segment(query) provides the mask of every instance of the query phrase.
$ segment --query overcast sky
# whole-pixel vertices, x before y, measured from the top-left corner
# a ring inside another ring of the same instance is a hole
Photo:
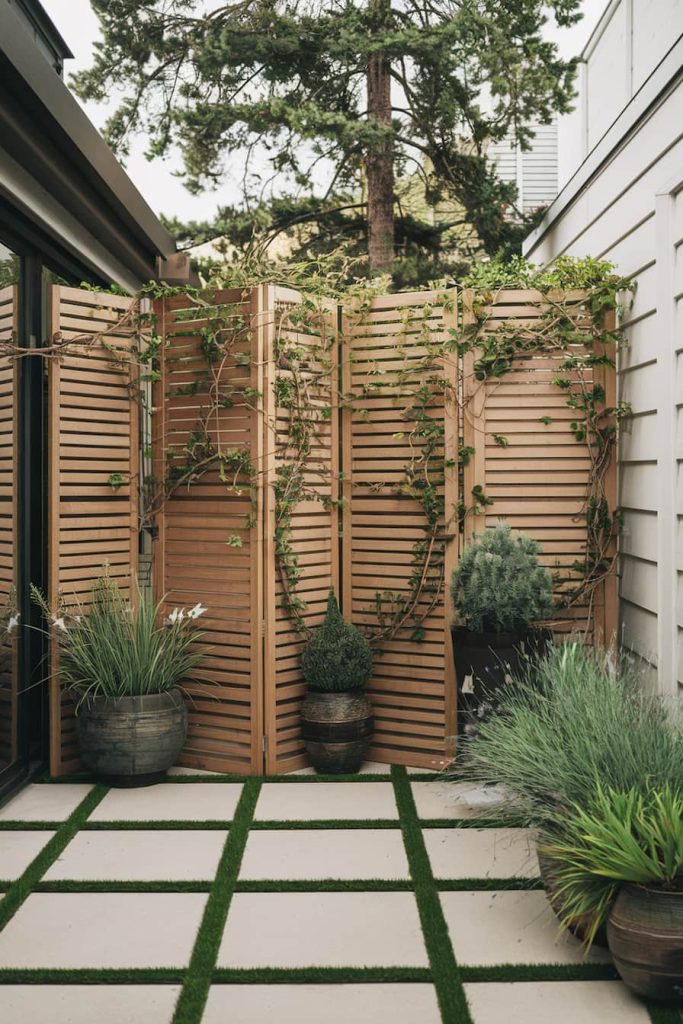
[[[178,216],[183,220],[198,219],[210,219],[218,206],[233,203],[238,199],[243,167],[228,163],[228,172],[219,189],[196,196],[190,195],[175,174],[180,168],[180,160],[171,158],[149,162],[144,156],[144,144],[139,140],[132,148],[126,163],[128,173],[155,212]],[[75,59],[67,62],[65,74],[91,65],[93,45],[99,35],[99,25],[88,0],[41,0],[44,6],[75,55]],[[568,57],[580,53],[601,13],[607,4],[607,0],[583,0],[584,18],[579,24],[571,29],[558,30],[554,24],[548,26],[548,35],[557,42],[562,55]],[[93,123],[100,128],[105,121],[113,105],[88,103],[83,105]]]

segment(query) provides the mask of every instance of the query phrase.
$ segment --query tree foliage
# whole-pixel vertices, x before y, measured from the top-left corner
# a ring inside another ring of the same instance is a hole
[[[332,590],[329,595],[326,616],[323,623],[315,632],[302,653],[301,662],[302,673],[309,686],[315,690],[336,692],[362,688],[371,676],[373,662],[372,655],[368,642],[358,628],[345,621],[339,609],[335,594]]]
[[[336,0],[323,4],[315,0],[247,0],[226,4],[211,0],[92,0],[104,33],[92,68],[75,76],[74,85],[81,98],[103,100],[114,87],[124,87],[123,99],[107,125],[108,140],[124,154],[135,130],[147,136],[149,156],[163,156],[176,144],[183,155],[185,184],[194,193],[221,181],[228,161],[244,160],[244,193],[249,209],[268,198],[275,182],[281,195],[314,195],[322,207],[337,208],[339,195],[358,195],[363,168],[389,145],[397,175],[416,167],[430,203],[448,197],[460,204],[489,253],[518,240],[522,227],[506,214],[515,202],[515,188],[499,180],[486,156],[487,145],[511,134],[524,146],[532,140],[532,122],[548,123],[555,112],[569,109],[575,62],[561,59],[554,44],[543,38],[543,25],[549,13],[563,27],[579,19],[579,0],[404,0],[393,7],[389,0]],[[385,57],[391,78],[391,118],[388,125],[367,109],[367,68],[378,53]]]

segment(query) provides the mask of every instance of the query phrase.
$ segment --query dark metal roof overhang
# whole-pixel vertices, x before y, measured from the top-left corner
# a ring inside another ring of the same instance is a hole
[[[44,233],[103,280],[114,280],[132,290],[157,275],[157,260],[175,253],[175,242],[146,203],[50,63],[37,53],[34,40],[11,5],[0,1],[0,195]]]

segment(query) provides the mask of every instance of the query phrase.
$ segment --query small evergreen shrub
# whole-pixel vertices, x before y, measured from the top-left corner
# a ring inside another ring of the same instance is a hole
[[[456,610],[458,624],[473,632],[507,633],[526,632],[534,622],[550,618],[553,612],[552,580],[549,571],[538,564],[538,556],[541,552],[539,545],[524,534],[512,535],[509,525],[502,524],[486,531],[466,548],[452,578],[451,590]]]
[[[318,691],[338,692],[362,688],[370,677],[372,670],[372,652],[366,639],[356,627],[346,622],[340,612],[335,594],[330,590],[325,621],[316,631],[302,653],[301,665],[304,678],[311,688]]]

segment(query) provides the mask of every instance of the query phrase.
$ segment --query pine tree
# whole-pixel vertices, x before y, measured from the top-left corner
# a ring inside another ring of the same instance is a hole
[[[332,200],[340,192],[353,192],[362,173],[367,199],[368,248],[371,273],[391,272],[394,252],[394,174],[419,165],[431,201],[447,196],[462,205],[488,252],[496,251],[514,229],[505,209],[515,202],[515,189],[499,181],[485,156],[487,145],[512,133],[523,146],[531,142],[530,122],[548,123],[555,112],[569,110],[576,62],[563,60],[541,31],[549,12],[562,27],[578,21],[580,0],[370,0],[334,0],[326,4],[305,0],[245,0],[227,4],[185,0],[91,0],[104,34],[92,68],[73,77],[74,88],[83,99],[103,99],[120,86],[126,94],[107,126],[107,137],[117,151],[124,153],[132,132],[141,131],[149,138],[149,156],[164,156],[174,144],[183,152],[185,182],[193,192],[220,181],[227,161],[241,154],[248,172],[262,168],[265,155],[279,190],[320,191],[320,165],[328,170],[322,198]],[[263,196],[267,183],[246,174],[248,200]]]

